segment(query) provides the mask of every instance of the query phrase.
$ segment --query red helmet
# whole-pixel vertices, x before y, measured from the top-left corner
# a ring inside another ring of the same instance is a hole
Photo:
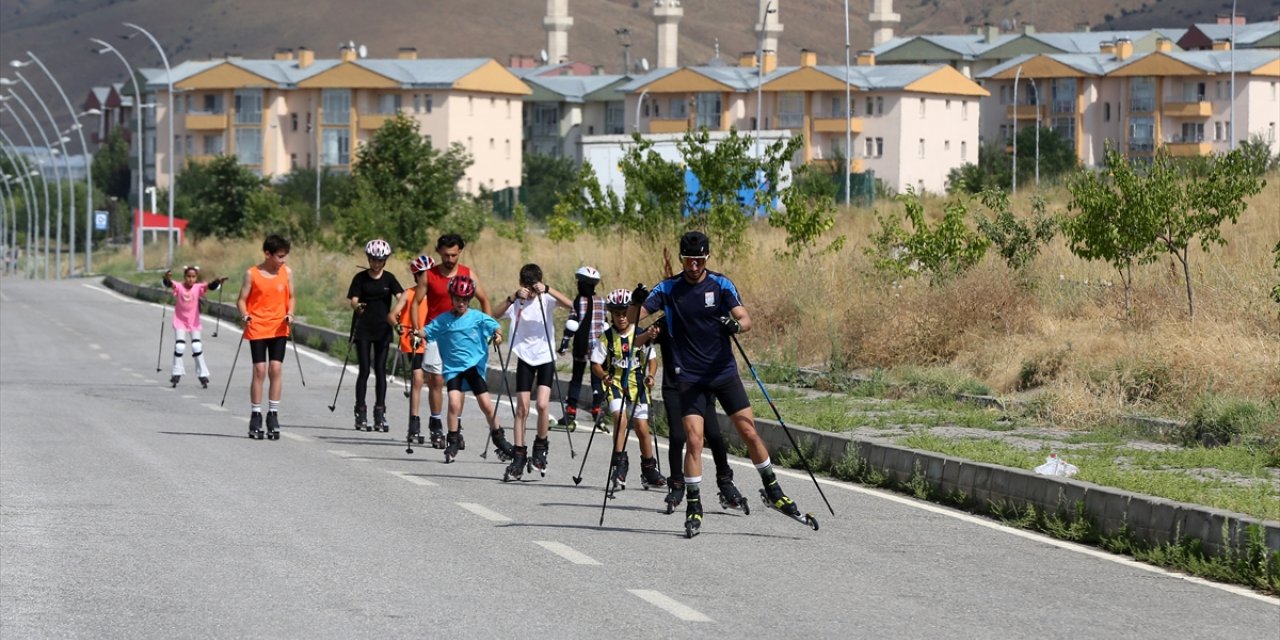
[[[448,287],[448,291],[451,296],[470,299],[475,293],[475,283],[469,276],[463,275],[459,275],[451,278]]]
[[[411,273],[416,274],[426,271],[437,265],[433,258],[421,254],[410,263],[410,267]]]
[[[605,300],[606,308],[612,311],[619,311],[628,309],[631,299],[631,292],[622,288],[614,290],[607,295]]]

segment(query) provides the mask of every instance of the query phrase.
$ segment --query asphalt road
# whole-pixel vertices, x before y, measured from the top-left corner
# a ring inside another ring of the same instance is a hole
[[[662,515],[662,493],[638,489],[638,455],[632,443],[633,486],[609,504],[604,526],[598,526],[607,458],[598,438],[580,487],[571,482],[588,442],[585,429],[573,435],[579,458],[570,459],[564,433],[554,433],[548,477],[504,484],[497,457],[479,458],[481,420],[474,404],[468,404],[469,447],[453,465],[427,445],[406,456],[402,441],[407,405],[399,387],[391,386],[390,434],[356,432],[349,426],[353,379],[348,373],[337,412],[328,412],[341,364],[303,350],[306,388],[289,353],[282,416],[284,438],[274,442],[247,439],[248,349],[241,353],[224,410],[219,402],[240,334],[224,323],[216,339],[207,320],[204,341],[214,383],[202,390],[192,376],[170,389],[168,352],[155,372],[160,310],[84,281],[49,283],[7,279],[0,283],[0,634],[5,638],[284,638],[419,637],[500,638],[677,637],[1144,638],[1277,637],[1280,602],[1239,589],[1193,580],[883,492],[830,481],[822,485],[837,514],[829,515],[808,476],[782,471],[783,487],[822,523],[817,533],[755,503],[749,517],[709,507],[703,535],[686,541],[680,515]],[[738,464],[738,485],[753,498],[760,485],[749,465]]]

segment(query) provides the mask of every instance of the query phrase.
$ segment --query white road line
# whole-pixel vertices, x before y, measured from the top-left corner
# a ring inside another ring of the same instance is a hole
[[[212,403],[202,403],[201,407],[202,406],[210,409],[215,411],[224,412],[228,411],[226,408],[220,405]]]
[[[478,504],[473,503],[456,502],[457,505],[487,520],[494,522],[510,522],[512,519],[502,515]]]
[[[387,473],[395,476],[419,486],[438,486],[435,482],[423,477],[398,471],[388,470]]]
[[[600,565],[600,562],[564,544],[552,541],[533,541],[533,543],[540,546],[574,564],[581,565]]]
[[[181,395],[181,398],[186,399],[192,399],[197,397],[198,396],[187,394],[185,395]]]
[[[145,376],[142,375],[135,372],[130,374],[132,375],[132,376],[139,379],[143,379]]]
[[[309,437],[293,433],[284,431],[279,431],[281,436],[295,441],[302,442],[308,442],[312,440]]]
[[[346,458],[351,458],[355,456],[352,453],[344,450],[327,450],[328,453],[341,457]]]
[[[146,304],[144,302],[125,296],[107,288],[96,285],[82,283],[82,286],[92,290],[112,296],[123,302],[131,304]]]
[[[9,297],[0,292],[0,301],[7,302],[9,301]]]
[[[133,371],[132,368],[128,367],[121,367],[121,371],[126,372],[131,372]]]
[[[94,343],[89,343],[88,347],[94,350],[100,350],[103,348],[99,345]]]
[[[695,622],[713,622],[710,618],[698,611],[684,605],[658,591],[650,590],[629,589],[628,591],[634,595],[684,621]]]
[[[110,354],[104,353],[99,353],[98,355],[100,359],[106,360],[110,360],[111,358]]]

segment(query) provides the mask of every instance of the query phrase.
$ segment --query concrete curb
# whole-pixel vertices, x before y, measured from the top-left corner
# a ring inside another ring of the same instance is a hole
[[[882,474],[896,486],[919,474],[935,493],[947,495],[964,494],[980,511],[989,512],[993,504],[1034,509],[1074,519],[1078,508],[1103,534],[1116,534],[1127,528],[1130,536],[1151,546],[1189,539],[1200,539],[1204,553],[1211,556],[1242,555],[1248,546],[1250,527],[1259,530],[1270,553],[1280,553],[1280,522],[1259,520],[1245,515],[1138,494],[1081,481],[1041,475],[1029,471],[947,457],[940,454],[851,438],[848,434],[826,432],[795,425],[787,425],[798,443],[811,447],[809,455],[819,460],[838,461],[851,453],[865,461],[869,468]],[[327,352],[333,343],[348,339],[343,333],[296,323],[295,333],[304,344],[316,345]],[[756,429],[774,455],[792,446],[782,426],[775,421],[757,418]],[[123,294],[154,302],[167,300],[163,289],[136,286],[108,275],[103,284]],[[234,305],[206,300],[205,313],[234,322],[238,313]],[[734,445],[742,444],[725,415],[720,415],[721,430]],[[490,388],[500,389],[502,384],[500,367],[490,366]],[[558,390],[568,383],[561,376],[558,388],[553,391],[553,408],[558,399]],[[655,400],[652,414],[663,415],[662,403]],[[507,372],[508,384],[515,388],[514,370]]]

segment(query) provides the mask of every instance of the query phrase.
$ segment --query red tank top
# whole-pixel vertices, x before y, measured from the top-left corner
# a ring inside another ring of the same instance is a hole
[[[449,278],[441,275],[439,265],[427,271],[427,295],[428,313],[426,321],[428,323],[441,314],[452,309],[452,301],[448,291]],[[455,275],[471,275],[470,268],[458,264]]]

